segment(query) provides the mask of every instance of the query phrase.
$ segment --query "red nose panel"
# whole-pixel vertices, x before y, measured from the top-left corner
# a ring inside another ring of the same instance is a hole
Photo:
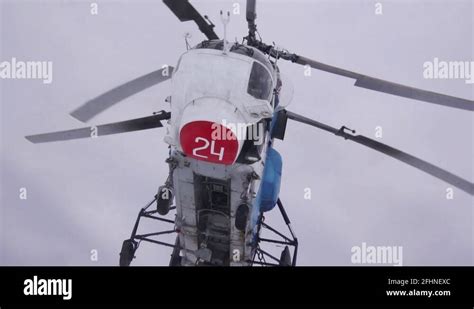
[[[239,142],[234,132],[226,127],[216,123],[208,121],[194,121],[183,126],[180,133],[180,140],[181,146],[186,155],[201,160],[209,162],[229,165],[233,163],[238,155],[239,147]]]

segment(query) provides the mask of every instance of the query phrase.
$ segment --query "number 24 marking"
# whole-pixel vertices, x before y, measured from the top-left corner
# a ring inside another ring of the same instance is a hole
[[[219,157],[219,161],[223,161],[224,149],[225,148],[221,147],[219,153],[215,152],[215,142],[214,140],[210,142],[206,139],[202,137],[196,137],[195,139],[195,143],[198,143],[199,141],[203,141],[204,145],[193,149],[193,155],[199,157],[208,159],[208,156],[204,155],[198,154],[198,151],[204,150],[208,148],[210,145],[210,153],[211,155],[215,155]]]

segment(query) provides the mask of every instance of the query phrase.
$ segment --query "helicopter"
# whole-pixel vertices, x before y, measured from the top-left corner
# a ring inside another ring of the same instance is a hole
[[[153,199],[140,210],[130,237],[123,242],[119,265],[129,267],[142,241],[172,248],[170,266],[197,266],[201,265],[224,266],[296,266],[299,242],[279,194],[282,183],[283,159],[273,144],[275,139],[284,140],[288,120],[303,123],[372,149],[398,160],[445,182],[473,196],[474,184],[444,169],[397,149],[362,135],[345,126],[333,127],[287,110],[292,90],[278,66],[278,61],[286,61],[355,80],[354,86],[410,99],[473,112],[474,101],[397,84],[322,63],[263,42],[257,30],[256,0],[247,0],[246,13],[248,32],[241,42],[229,42],[226,37],[226,28],[230,17],[220,12],[225,34],[222,40],[214,31],[215,26],[207,16],[203,16],[186,0],[163,0],[164,4],[183,22],[193,21],[207,38],[193,47],[189,47],[179,58],[176,67],[166,66],[121,85],[89,101],[71,112],[71,116],[86,123],[94,117],[127,98],[159,83],[170,81],[172,85],[171,93],[166,100],[170,105],[170,110],[157,112],[150,116],[119,122],[70,130],[26,136],[31,143],[42,143],[87,138],[158,128],[166,126],[165,142],[169,153],[167,161],[169,172],[165,183],[159,187]],[[288,233],[279,232],[265,221],[265,213],[277,208],[287,226]],[[155,220],[171,225],[169,229],[144,234],[138,233],[139,224],[146,219]],[[262,248],[263,244],[276,244],[284,247],[279,257]],[[161,241],[158,237],[169,234],[177,234],[174,244]],[[270,231],[278,239],[262,237],[262,230]],[[175,211],[173,219],[165,217]]]

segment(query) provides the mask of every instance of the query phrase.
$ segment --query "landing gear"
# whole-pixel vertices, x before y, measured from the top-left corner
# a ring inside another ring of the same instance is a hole
[[[119,265],[122,266],[129,266],[134,257],[135,252],[138,246],[137,242],[131,239],[128,239],[123,242],[122,247],[120,254],[120,260]]]
[[[166,181],[164,185],[159,187],[156,197],[157,201],[157,211],[161,216],[167,215],[169,211],[173,201],[174,196],[173,187],[173,174],[174,170],[177,166],[176,161],[171,158],[167,158],[166,162],[169,166],[169,174]]]
[[[282,266],[290,266],[292,265],[291,254],[288,246],[285,246],[285,247],[281,254],[280,259],[279,265]]]
[[[135,258],[135,254],[139,246],[142,241],[173,248],[172,259],[171,257],[170,266],[179,266],[181,262],[181,258],[179,255],[180,249],[178,236],[177,234],[175,244],[172,244],[156,239],[160,236],[169,234],[173,234],[178,232],[175,227],[175,222],[176,221],[156,216],[157,210],[148,210],[150,206],[157,202],[157,195],[155,198],[140,210],[132,232],[131,237],[123,242],[120,257],[119,266],[130,266],[131,262]],[[143,234],[137,234],[141,218],[155,220],[171,224],[174,228],[167,230]],[[168,212],[175,209],[175,207],[168,207]]]
[[[168,214],[169,211],[173,200],[174,195],[173,192],[172,187],[167,185],[165,185],[159,187],[157,195],[157,211],[160,215],[164,216],[164,215]]]
[[[148,210],[150,206],[157,202],[157,196],[150,202],[140,210],[130,238],[123,242],[120,254],[120,266],[129,266],[133,260],[141,242],[143,241],[167,247],[173,248],[170,261],[169,266],[181,266],[181,262],[182,258],[181,253],[182,249],[180,243],[178,234],[174,244],[151,238],[168,234],[172,234],[180,232],[175,227],[175,221],[157,216],[158,210]],[[262,215],[257,225],[258,230],[264,229],[269,231],[280,237],[281,240],[271,239],[260,237],[260,231],[255,243],[253,258],[247,261],[250,266],[258,265],[265,266],[295,266],[297,256],[298,242],[296,237],[292,230],[290,221],[280,200],[277,203],[283,218],[289,229],[291,236],[288,237],[266,224]],[[173,225],[173,229],[151,233],[141,234],[137,234],[140,221],[142,218],[153,219]],[[207,245],[194,252],[203,265],[209,265],[212,255],[212,251],[207,248]],[[270,243],[285,246],[279,258],[263,250],[260,245],[264,243]],[[249,215],[244,207],[236,211],[243,217]],[[223,258],[215,257],[223,261],[216,264],[212,263],[212,265],[225,264]],[[175,206],[169,208],[170,211],[175,209]],[[266,258],[271,259],[271,262],[267,262]],[[226,223],[231,219],[226,218]],[[210,220],[214,223],[218,220]],[[207,218],[204,215],[201,219]],[[223,242],[228,243],[228,239]],[[217,246],[214,242],[212,246]],[[223,250],[213,250],[218,252]],[[291,254],[291,247],[293,251]]]
[[[265,223],[263,215],[260,216],[257,226],[258,231],[258,236],[255,242],[255,251],[252,260],[248,261],[250,265],[273,266],[296,266],[297,253],[298,247],[298,241],[291,227],[291,223],[280,199],[278,199],[277,204],[281,214],[288,228],[291,235],[290,237],[286,236],[282,233],[271,227]],[[261,243],[268,243],[280,245],[284,245],[285,247],[281,253],[280,258],[274,256],[268,252],[264,251],[261,247]],[[262,229],[268,230],[280,238],[279,240],[260,237]],[[293,247],[293,257],[289,249]],[[271,262],[267,262],[266,257],[273,261]]]
[[[120,266],[129,266],[134,258],[134,255],[140,244],[143,241],[173,248],[170,262],[170,266],[180,266],[181,262],[179,236],[176,236],[175,245],[156,239],[159,236],[169,234],[178,233],[175,224],[175,220],[172,220],[156,216],[156,214],[163,216],[167,215],[170,211],[175,209],[176,207],[172,206],[174,196],[173,187],[173,174],[174,170],[177,166],[177,162],[171,157],[166,160],[169,166],[169,174],[164,185],[159,187],[158,191],[153,200],[140,210],[132,232],[130,239],[125,240],[122,245],[122,249],[120,253]],[[141,218],[151,219],[167,223],[173,225],[173,229],[150,233],[142,234],[137,234]],[[156,210],[148,210],[152,204],[156,204]]]

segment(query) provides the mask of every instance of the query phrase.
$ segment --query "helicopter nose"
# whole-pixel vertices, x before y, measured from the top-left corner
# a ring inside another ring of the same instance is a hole
[[[238,110],[233,105],[226,101],[213,98],[203,98],[194,101],[186,106],[182,115],[179,135],[181,148],[186,155],[195,159],[208,162],[229,165],[234,163],[240,153],[245,137],[247,124]]]

